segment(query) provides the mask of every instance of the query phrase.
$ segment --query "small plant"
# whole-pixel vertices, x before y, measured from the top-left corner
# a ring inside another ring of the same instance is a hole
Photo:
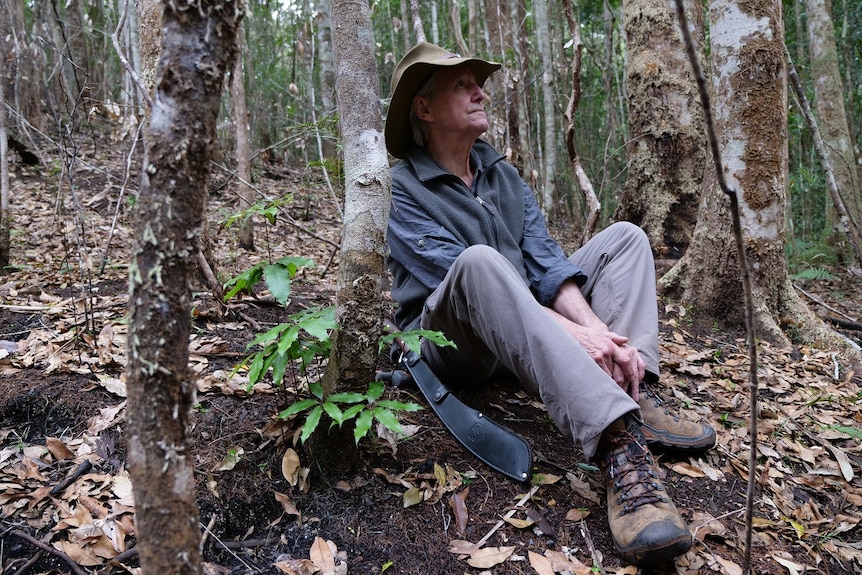
[[[318,427],[324,412],[331,420],[330,428],[336,424],[340,427],[345,422],[355,418],[354,439],[357,444],[370,430],[374,419],[384,426],[400,436],[404,435],[396,413],[417,411],[423,408],[415,403],[380,399],[384,391],[384,383],[372,381],[366,393],[349,392],[337,393],[325,397],[322,386],[318,383],[309,384],[309,389],[313,397],[296,402],[281,412],[279,418],[286,419],[308,410],[301,432],[300,441],[305,442]]]

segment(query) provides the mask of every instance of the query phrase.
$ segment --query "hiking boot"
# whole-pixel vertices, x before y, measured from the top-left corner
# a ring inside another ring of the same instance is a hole
[[[624,417],[625,425],[616,424],[620,429],[605,432],[598,456],[607,491],[608,519],[613,540],[619,554],[630,563],[640,566],[666,562],[686,552],[691,546],[692,539],[688,528],[662,484],[657,467],[646,445],[637,420],[630,414]]]
[[[642,419],[641,430],[648,444],[652,449],[691,452],[702,451],[713,447],[716,442],[716,434],[714,429],[708,425],[686,420],[666,406],[661,398],[650,389],[646,384],[642,383],[640,388],[639,401]]]

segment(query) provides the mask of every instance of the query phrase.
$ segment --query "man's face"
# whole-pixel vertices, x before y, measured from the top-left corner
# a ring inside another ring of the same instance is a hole
[[[413,103],[417,117],[428,124],[432,140],[435,134],[446,134],[448,138],[455,134],[461,134],[470,144],[490,127],[484,108],[484,102],[488,97],[477,83],[472,71],[466,64],[450,68],[443,68],[437,72],[432,97],[417,97]]]

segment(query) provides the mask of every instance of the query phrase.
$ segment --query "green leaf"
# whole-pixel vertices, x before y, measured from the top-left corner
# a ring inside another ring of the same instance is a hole
[[[368,391],[366,395],[368,403],[373,403],[383,394],[385,387],[384,383],[379,381],[375,381],[370,384]]]
[[[317,400],[309,398],[292,404],[278,414],[279,419],[286,419],[309,408],[319,404]]]
[[[373,410],[374,417],[387,428],[399,435],[404,435],[403,430],[395,414],[389,409],[381,407],[375,407]]]
[[[278,353],[288,355],[288,351],[292,348],[294,344],[297,340],[299,335],[299,328],[296,326],[288,326],[280,336],[277,349]]]
[[[282,306],[286,306],[291,290],[291,279],[292,275],[289,268],[279,265],[268,265],[263,268],[264,277],[268,287],[273,296]]]
[[[282,385],[283,378],[288,362],[288,356],[285,354],[275,352],[273,361],[271,362],[273,371],[272,378],[275,385]]]
[[[260,281],[263,274],[262,268],[264,264],[257,264],[248,270],[229,280],[224,284],[224,288],[227,290],[224,296],[224,300],[227,301],[241,291],[250,291],[253,286]]]
[[[389,400],[381,400],[376,403],[376,406],[383,407],[394,411],[415,412],[423,409],[422,405],[412,402],[401,402]]]
[[[292,256],[285,256],[276,261],[275,264],[285,268],[289,271],[291,279],[295,276],[300,268],[309,267],[314,267],[315,265],[313,260],[307,258]]]
[[[366,400],[366,396],[364,394],[352,392],[344,392],[340,393],[332,394],[327,400],[336,403],[347,403],[351,404],[361,402]]]
[[[347,421],[351,419],[364,410],[367,406],[363,404],[357,404],[359,405],[354,405],[344,411],[343,416],[343,420]]]
[[[360,413],[356,420],[354,431],[354,435],[355,443],[358,444],[361,439],[366,436],[371,427],[374,415],[371,410],[365,410]]]
[[[439,347],[450,347],[457,348],[456,344],[448,339],[442,332],[431,330],[418,329],[405,332],[397,332],[383,335],[379,341],[379,348],[381,351],[388,345],[392,344],[396,338],[400,338],[404,345],[411,351],[417,353],[421,353],[421,342],[423,338],[430,341]]]
[[[318,405],[309,413],[303,426],[300,437],[301,443],[305,443],[312,433],[314,432],[318,425],[323,412],[322,406]]]
[[[334,314],[335,308],[331,306],[315,311],[299,321],[299,326],[314,338],[320,341],[328,341],[330,338],[329,332],[337,327]]]
[[[247,345],[246,350],[257,345],[263,345],[278,340],[281,336],[282,331],[290,327],[290,325],[286,323],[282,323],[275,326],[263,333],[256,336],[252,342]]]
[[[264,355],[261,352],[254,355],[249,371],[248,376],[249,382],[253,385],[260,381],[263,374]]]
[[[839,431],[851,436],[852,437],[859,440],[862,440],[862,431],[853,427],[842,426],[838,425],[832,425],[827,428]]]
[[[323,409],[332,420],[340,426],[341,426],[344,420],[344,416],[340,408],[334,403],[327,401],[322,404]]]
[[[324,390],[322,386],[319,382],[309,384],[309,389],[311,393],[321,401],[323,401],[324,397]]]

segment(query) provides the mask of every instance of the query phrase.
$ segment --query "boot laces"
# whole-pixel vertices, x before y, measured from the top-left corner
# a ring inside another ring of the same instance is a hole
[[[654,461],[646,448],[629,431],[623,431],[611,438],[611,446],[607,468],[608,477],[612,480],[613,492],[617,499],[618,504],[623,504],[621,511],[622,515],[633,512],[644,505],[667,502],[669,500],[662,494],[664,490],[654,469]]]

